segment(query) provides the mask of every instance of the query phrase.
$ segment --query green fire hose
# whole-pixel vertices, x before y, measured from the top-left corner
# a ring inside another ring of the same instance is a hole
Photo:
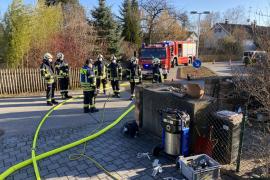
[[[51,113],[59,108],[64,104],[68,102],[73,100],[74,98],[71,98],[71,99],[64,101],[58,105],[50,109],[46,115],[44,116],[39,125],[35,134],[33,143],[32,148],[32,158],[24,161],[13,166],[8,169],[1,174],[0,175],[0,180],[4,179],[16,171],[32,163],[33,163],[34,169],[36,175],[36,179],[41,180],[37,164],[37,161],[56,154],[62,152],[79,145],[91,140],[92,140],[100,136],[112,128],[116,125],[128,114],[135,108],[135,105],[132,105],[122,114],[113,122],[104,128],[97,132],[89,136],[82,139],[58,148],[36,156],[35,150],[36,148],[36,140],[37,142],[39,132],[43,124],[50,115]],[[83,96],[79,96],[75,98],[78,98],[82,97]],[[121,86],[125,86],[128,84],[124,84]]]
[[[41,160],[45,158],[56,154],[62,152],[79,145],[96,138],[103,134],[112,128],[116,125],[129,113],[135,108],[135,105],[132,105],[112,123],[104,128],[98,132],[94,134],[77,141],[74,142],[61,147],[50,151],[39,155],[35,157],[35,159],[36,161]],[[28,159],[11,167],[1,174],[0,177],[1,180],[7,177],[11,174],[20,169],[32,163],[33,163],[33,161],[32,159]]]

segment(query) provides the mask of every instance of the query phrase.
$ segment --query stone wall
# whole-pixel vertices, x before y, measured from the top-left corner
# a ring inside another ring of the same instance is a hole
[[[152,85],[138,86],[136,89],[136,121],[139,122],[139,125],[143,130],[155,135],[156,136],[161,137],[162,133],[161,123],[161,119],[160,115],[158,111],[164,108],[176,108],[185,111],[190,115],[191,119],[190,126],[190,130],[192,135],[191,142],[191,147],[195,143],[194,139],[196,138],[197,134],[195,130],[195,126],[201,133],[206,133],[208,122],[211,113],[216,111],[216,102],[214,98],[205,95],[202,99],[194,99],[186,97],[182,97],[181,94],[173,92],[168,91],[169,85]]]

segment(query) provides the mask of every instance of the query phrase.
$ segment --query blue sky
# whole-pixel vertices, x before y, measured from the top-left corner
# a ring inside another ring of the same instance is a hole
[[[255,14],[260,12],[266,15],[270,15],[270,0],[169,0],[170,4],[174,6],[179,9],[182,9],[186,11],[196,10],[199,11],[206,11],[204,10],[212,11],[216,12],[217,11],[223,12],[230,8],[235,8],[233,7],[241,6],[246,10],[248,15],[249,7],[251,7],[251,11],[252,11],[251,15],[251,19],[255,19],[262,24],[266,24],[266,21],[270,21],[270,17],[264,17],[259,18],[259,16]],[[118,12],[119,7],[121,4],[122,0],[106,0],[107,4],[111,6],[113,10],[113,11],[116,15]],[[91,9],[98,4],[98,0],[80,0],[81,4],[87,8],[87,9]],[[12,1],[13,0],[0,0],[0,12],[2,16],[5,11],[6,11],[8,6]],[[24,0],[25,3],[33,3],[37,0]]]

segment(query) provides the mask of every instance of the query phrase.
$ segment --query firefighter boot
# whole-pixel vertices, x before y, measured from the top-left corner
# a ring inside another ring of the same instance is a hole
[[[53,103],[51,101],[47,101],[47,106],[53,106]]]
[[[90,112],[89,107],[84,107],[84,113],[89,113]]]
[[[66,99],[65,94],[63,93],[61,93],[61,97],[63,100]]]
[[[100,112],[99,111],[99,110],[94,107],[93,107],[91,108],[90,109],[90,113]]]
[[[70,96],[69,97],[68,92],[65,93],[65,98],[68,99],[72,98],[72,96]]]
[[[129,100],[133,101],[131,100],[134,100],[135,96],[132,94],[129,99]]]
[[[52,101],[52,104],[58,105],[59,104],[54,98]]]
[[[116,93],[111,97],[118,98],[120,98],[120,94]]]

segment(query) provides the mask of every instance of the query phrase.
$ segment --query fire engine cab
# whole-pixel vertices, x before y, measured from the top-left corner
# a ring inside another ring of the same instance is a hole
[[[142,73],[144,77],[153,75],[152,74],[152,60],[155,58],[159,58],[161,61],[161,65],[163,72],[164,78],[166,78],[168,73],[169,73],[171,67],[174,67],[183,64],[187,66],[192,63],[195,58],[196,54],[196,44],[195,42],[187,41],[164,41],[159,43],[147,45],[143,44],[140,50],[139,59],[139,64],[141,65],[142,69]]]

